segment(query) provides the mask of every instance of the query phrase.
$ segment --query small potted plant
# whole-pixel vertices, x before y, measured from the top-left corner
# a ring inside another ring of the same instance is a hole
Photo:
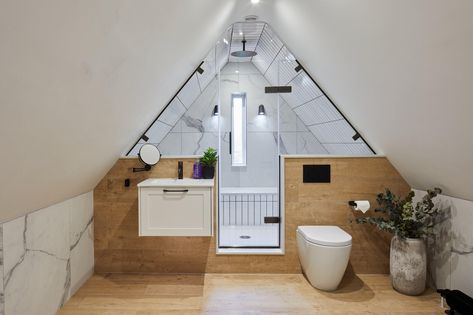
[[[418,295],[425,291],[427,270],[427,257],[425,241],[427,237],[433,234],[433,228],[438,219],[442,214],[440,209],[433,203],[432,199],[442,192],[440,188],[435,188],[432,190],[428,190],[426,195],[418,202],[414,205],[413,198],[415,194],[412,190],[406,198],[402,199],[394,194],[388,189],[383,193],[378,194],[377,199],[379,206],[374,212],[381,212],[381,216],[369,216],[356,219],[357,223],[366,223],[374,225],[381,230],[388,231],[394,235],[391,241],[390,256],[390,272],[393,288],[404,294],[411,295]]]
[[[214,178],[215,170],[215,166],[217,159],[217,151],[213,148],[209,147],[204,153],[202,157],[200,158],[200,162],[202,165],[202,177],[205,179],[210,179]]]

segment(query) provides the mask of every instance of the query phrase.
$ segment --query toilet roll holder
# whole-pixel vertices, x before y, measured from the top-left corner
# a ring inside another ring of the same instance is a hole
[[[365,200],[357,201],[352,200],[348,202],[348,204],[354,212],[355,211],[360,211],[364,213],[366,213],[370,208],[370,206],[369,201]]]
[[[352,200],[353,201],[348,201],[348,205],[353,208],[357,207],[357,203],[356,202]]]

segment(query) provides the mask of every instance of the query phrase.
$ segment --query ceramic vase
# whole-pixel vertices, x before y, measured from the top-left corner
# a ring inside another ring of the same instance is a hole
[[[418,238],[403,238],[396,236],[394,236],[391,241],[390,254],[390,272],[393,288],[399,292],[408,295],[419,295],[423,293],[426,286],[427,264],[427,258],[425,240]]]

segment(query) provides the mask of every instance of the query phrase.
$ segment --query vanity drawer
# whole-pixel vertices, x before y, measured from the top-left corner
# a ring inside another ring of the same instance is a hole
[[[139,236],[212,236],[212,189],[209,187],[139,187]]]

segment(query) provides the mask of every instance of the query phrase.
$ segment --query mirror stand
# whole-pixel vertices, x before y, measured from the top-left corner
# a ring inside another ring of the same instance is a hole
[[[133,172],[150,171],[152,167],[158,163],[161,157],[161,155],[158,148],[154,145],[150,144],[144,144],[140,149],[138,156],[140,160],[144,165],[144,167],[138,168],[133,168]]]
[[[151,165],[146,164],[144,167],[140,168],[133,168],[133,172],[139,172],[146,171],[150,171],[152,167]]]

